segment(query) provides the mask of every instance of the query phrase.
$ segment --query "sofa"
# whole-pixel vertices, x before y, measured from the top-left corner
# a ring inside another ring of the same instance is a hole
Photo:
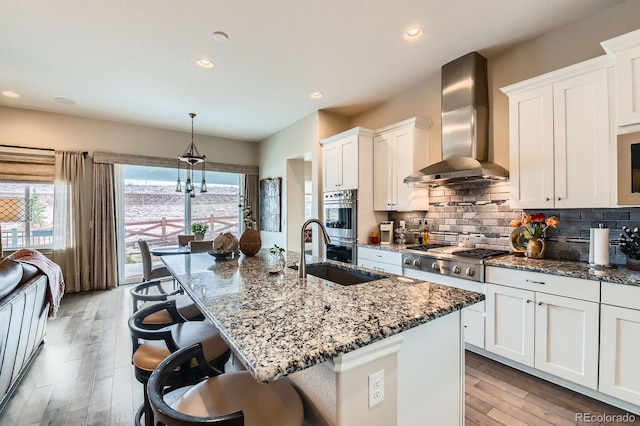
[[[49,312],[48,277],[33,265],[16,261],[7,258],[0,260],[0,363],[0,413],[2,411],[44,342],[47,318]]]

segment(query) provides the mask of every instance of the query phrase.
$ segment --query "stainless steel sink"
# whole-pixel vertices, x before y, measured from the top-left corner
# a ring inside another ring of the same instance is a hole
[[[307,264],[307,274],[311,275],[342,285],[354,285],[386,278],[389,278],[384,275],[373,274],[353,269],[340,267],[329,263]],[[295,265],[289,267],[297,270],[299,266]]]

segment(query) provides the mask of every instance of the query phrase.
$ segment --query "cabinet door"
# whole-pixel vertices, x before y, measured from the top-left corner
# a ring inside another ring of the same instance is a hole
[[[553,109],[553,90],[551,85],[511,95],[509,101],[510,163],[510,206],[517,208],[554,208]]]
[[[341,170],[342,180],[339,189],[343,190],[350,189],[358,189],[358,136],[356,135],[344,140],[341,144]]]
[[[554,106],[554,151],[542,153],[546,160],[555,163],[555,208],[609,207],[609,121],[607,69],[601,69],[553,84]]]
[[[632,48],[616,53],[617,93],[617,109],[616,113],[617,119],[617,125],[622,126],[640,123],[640,45]]]
[[[323,169],[324,173],[324,191],[330,191],[340,189],[340,185],[342,184],[342,150],[340,142],[337,142],[330,144],[323,147],[323,157],[324,165]]]
[[[392,172],[391,168],[392,162],[392,151],[390,146],[389,133],[374,137],[374,143],[373,194],[373,205],[374,210],[383,211],[392,210],[392,205],[395,201],[393,195],[391,180]]]
[[[472,307],[463,308],[463,314],[464,336],[465,342],[484,349],[485,345],[485,318],[484,311],[477,310]]]
[[[640,351],[640,311],[606,305],[602,304],[601,309],[600,363],[600,374],[599,391],[636,405],[640,405],[640,369],[638,365],[638,355]]]
[[[394,134],[392,146],[394,163],[394,170],[392,176],[392,184],[395,190],[396,200],[395,210],[403,210],[405,211],[413,209],[413,204],[414,188],[403,182],[404,178],[415,172],[414,167],[414,134],[413,127],[398,130]]]
[[[599,304],[595,303],[541,293],[536,293],[535,326],[535,368],[590,388],[597,389],[598,381],[598,348],[599,326]]]
[[[534,366],[534,317],[535,313],[534,292],[490,284],[486,284],[486,350],[532,367]]]

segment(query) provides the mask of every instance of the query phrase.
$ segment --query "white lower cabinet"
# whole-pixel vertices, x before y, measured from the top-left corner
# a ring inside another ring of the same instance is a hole
[[[602,288],[600,351],[600,376],[599,391],[633,404],[640,406],[640,369],[639,365],[640,349],[640,287],[603,283]]]
[[[597,389],[598,383],[598,348],[599,304],[594,302],[580,300],[540,293],[536,293],[535,320],[535,368],[593,389]]]
[[[599,282],[566,277],[487,267],[487,281],[494,279],[500,284],[486,283],[486,350],[509,359],[592,389],[598,389]],[[568,298],[566,293],[572,293],[582,287]],[[563,295],[552,294],[555,290]],[[588,297],[595,300],[581,300]]]
[[[486,322],[486,350],[531,367],[534,367],[534,304],[535,292],[491,284],[486,284],[486,307],[487,311]]]
[[[399,252],[389,251],[378,249],[363,247],[358,247],[357,258],[357,265],[363,267],[376,270],[382,272],[390,273],[398,275],[402,275],[403,271],[402,264],[402,254]]]

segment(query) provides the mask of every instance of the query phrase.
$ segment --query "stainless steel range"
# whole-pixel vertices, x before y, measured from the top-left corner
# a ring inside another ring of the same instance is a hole
[[[407,269],[432,273],[449,276],[479,282],[484,282],[484,271],[483,260],[508,254],[508,251],[480,248],[469,248],[439,244],[409,246],[402,257],[403,261],[403,267]]]

